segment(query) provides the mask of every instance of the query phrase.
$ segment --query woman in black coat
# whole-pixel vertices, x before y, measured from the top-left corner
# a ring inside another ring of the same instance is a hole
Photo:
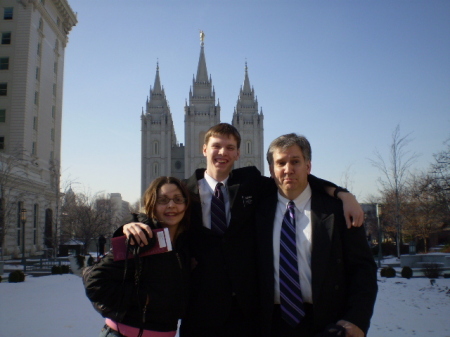
[[[145,247],[130,246],[134,252],[134,258],[127,258],[122,261],[114,261],[114,255],[109,253],[97,264],[85,270],[83,278],[88,298],[92,301],[94,306],[106,319],[106,323],[99,337],[114,336],[175,337],[178,321],[183,315],[187,302],[188,278],[190,261],[186,239],[189,215],[189,194],[183,185],[178,179],[171,177],[160,177],[152,182],[144,195],[144,205],[146,214],[135,217],[135,221],[148,224],[152,229],[167,228],[172,242],[173,250],[168,252],[140,257],[139,255]],[[113,236],[120,236],[124,234],[120,227]],[[132,234],[125,231],[128,237]]]

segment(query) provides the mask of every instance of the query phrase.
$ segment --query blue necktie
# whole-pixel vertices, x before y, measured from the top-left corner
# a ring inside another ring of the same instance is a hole
[[[211,200],[211,228],[214,232],[218,234],[223,235],[227,228],[227,227],[224,198],[220,187],[224,185],[221,183],[217,183],[214,193]]]
[[[280,290],[281,317],[289,324],[293,327],[297,325],[305,315],[302,297],[301,293],[296,243],[296,238],[295,205],[293,201],[289,201],[283,220],[280,238],[280,268],[279,272]]]

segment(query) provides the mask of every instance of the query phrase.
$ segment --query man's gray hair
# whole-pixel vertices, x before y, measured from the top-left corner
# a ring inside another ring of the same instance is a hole
[[[292,146],[297,145],[301,150],[303,154],[305,161],[311,161],[312,152],[311,151],[311,147],[309,142],[306,137],[293,133],[289,133],[291,134],[286,134],[279,137],[272,141],[268,149],[266,158],[269,166],[273,166],[273,153],[278,149],[283,151]]]

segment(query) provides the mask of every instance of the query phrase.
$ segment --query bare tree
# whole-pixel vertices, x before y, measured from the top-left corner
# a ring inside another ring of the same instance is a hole
[[[10,154],[0,152],[0,244],[1,260],[3,260],[4,252],[4,246],[5,240],[10,230],[16,223],[14,220],[17,213],[17,208],[18,202],[23,200],[25,193],[24,191],[19,189],[26,176],[25,172],[23,168],[24,163],[22,159],[22,155],[17,151]]]
[[[405,221],[404,234],[414,238],[423,239],[425,252],[429,251],[427,242],[431,234],[440,230],[442,223],[442,211],[435,192],[434,183],[434,179],[430,174],[424,173],[412,174],[408,182],[408,186],[406,190],[407,200],[403,205],[402,214]]]
[[[441,207],[444,213],[444,221],[450,222],[450,138],[443,143],[446,144],[446,149],[434,155],[435,161],[432,165],[431,171],[434,178],[433,185],[436,196]]]
[[[354,175],[354,171],[352,169],[352,164],[348,165],[343,173],[342,173],[340,181],[342,187],[343,187],[351,191],[353,188],[354,179],[351,177]]]
[[[62,208],[61,227],[61,233],[64,239],[75,238],[83,242],[85,250],[84,253],[88,253],[88,246],[92,239],[97,239],[100,235],[108,234],[112,231],[112,227],[115,222],[111,201],[106,197],[98,193],[93,196],[87,193],[77,193],[66,191]]]
[[[401,208],[403,200],[402,199],[402,194],[409,169],[418,157],[418,155],[407,150],[407,147],[410,142],[410,133],[403,137],[400,132],[400,125],[397,125],[392,135],[392,142],[390,148],[390,152],[387,163],[378,150],[375,151],[375,159],[370,159],[371,164],[375,167],[378,168],[383,175],[383,178],[379,178],[379,182],[381,185],[381,193],[390,193],[393,197],[394,205],[394,224],[396,232],[397,256],[400,257],[400,246],[402,241],[401,236],[402,229]]]
[[[141,212],[141,200],[140,199],[136,200],[132,205],[131,203],[129,209],[130,213],[137,213]]]

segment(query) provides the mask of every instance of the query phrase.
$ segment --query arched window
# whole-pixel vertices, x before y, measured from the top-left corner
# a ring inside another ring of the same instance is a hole
[[[38,204],[34,204],[33,221],[33,244],[36,245],[37,243],[37,236],[38,222],[39,210],[39,206]]]
[[[17,246],[21,246],[21,232],[22,228],[21,223],[21,211],[23,207],[23,202],[21,201],[20,200],[17,204]]]
[[[246,144],[246,154],[252,154],[252,143],[251,141],[247,141]]]
[[[45,229],[44,236],[45,234],[44,243],[47,248],[53,248],[53,229],[52,225],[53,221],[53,213],[52,209],[46,209],[45,212]]]
[[[153,154],[155,155],[159,155],[159,143],[158,141],[154,141],[153,146]]]
[[[159,164],[157,163],[153,163],[153,175],[154,177],[158,177],[159,175]]]

